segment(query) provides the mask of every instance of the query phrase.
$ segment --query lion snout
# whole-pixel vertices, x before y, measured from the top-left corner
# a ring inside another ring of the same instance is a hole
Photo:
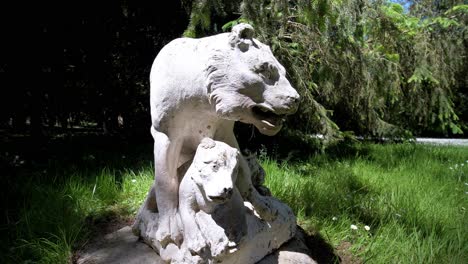
[[[233,192],[233,188],[229,188],[231,187],[227,188],[223,188],[222,192],[216,195],[209,195],[208,197],[213,201],[223,202],[229,200],[232,196]]]
[[[283,103],[280,105],[284,106],[280,108],[277,111],[284,115],[288,115],[293,114],[297,111],[299,104],[300,100],[300,96],[296,93],[295,94],[279,95],[279,101]]]
[[[216,203],[220,203],[228,201],[231,198],[234,191],[234,185],[232,181],[231,177],[227,178],[220,177],[215,180],[210,181],[210,182],[205,185],[205,189],[206,197],[210,200]]]
[[[233,189],[234,188],[224,188],[223,191],[223,195],[228,199],[230,199],[232,197]]]
[[[288,80],[287,81],[284,77],[276,86],[264,91],[263,95],[266,103],[270,105],[273,109],[275,114],[280,115],[289,115],[293,114],[297,111],[300,101],[300,96],[296,90],[292,87]]]

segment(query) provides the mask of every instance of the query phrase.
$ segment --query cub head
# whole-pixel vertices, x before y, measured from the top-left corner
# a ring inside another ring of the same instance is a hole
[[[200,189],[207,200],[216,203],[222,203],[230,199],[234,190],[237,177],[239,158],[240,154],[238,150],[229,146],[225,143],[213,140],[209,138],[204,138],[199,145],[197,149],[192,163],[195,167],[195,173],[192,173],[192,179]]]
[[[217,114],[222,118],[254,124],[262,134],[269,135],[275,135],[281,128],[285,116],[295,113],[298,107],[300,96],[286,78],[286,70],[276,59],[268,46],[253,38],[254,30],[249,24],[239,24],[234,27],[228,36],[226,45],[213,52],[206,69],[207,87],[210,103],[214,104]]]

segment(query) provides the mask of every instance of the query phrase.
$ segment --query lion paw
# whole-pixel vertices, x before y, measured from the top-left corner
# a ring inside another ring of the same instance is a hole
[[[209,248],[209,246],[207,242],[200,232],[195,232],[191,234],[187,234],[187,236],[185,240],[188,250],[193,254],[200,255],[204,252]]]
[[[183,238],[181,225],[182,226],[179,216],[177,213],[168,216],[160,217],[158,229],[156,233],[156,238],[164,248],[170,243],[174,243],[179,247],[182,242]]]
[[[272,205],[270,201],[264,197],[259,195],[255,195],[258,196],[254,199],[252,199],[252,204],[255,209],[258,213],[260,217],[266,221],[271,221],[275,220],[278,214],[278,209],[273,206]]]

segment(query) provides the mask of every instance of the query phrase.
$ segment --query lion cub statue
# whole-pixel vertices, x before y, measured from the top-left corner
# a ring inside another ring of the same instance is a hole
[[[180,262],[185,263],[193,261],[194,255],[200,255],[202,260],[220,260],[224,254],[234,252],[244,236],[247,232],[244,203],[239,191],[235,185],[238,172],[240,154],[238,150],[229,146],[225,143],[208,138],[204,138],[197,149],[192,163],[181,182],[179,190],[179,206],[184,232],[184,241],[181,247],[190,251],[190,256]]]

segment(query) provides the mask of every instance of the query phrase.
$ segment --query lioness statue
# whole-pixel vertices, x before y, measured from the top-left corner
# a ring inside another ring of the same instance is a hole
[[[254,30],[249,24],[240,24],[233,27],[232,32],[199,39],[180,38],[171,42],[160,51],[153,64],[150,76],[151,91],[150,98],[152,127],[151,132],[154,139],[155,181],[135,221],[134,228],[135,233],[143,232],[152,241],[158,241],[163,248],[170,243],[180,245],[183,240],[182,224],[178,210],[179,206],[178,191],[180,181],[194,156],[195,151],[203,138],[208,137],[239,149],[233,130],[234,122],[239,121],[252,124],[264,135],[275,135],[281,128],[285,116],[296,112],[300,97],[287,79],[284,67],[276,60],[268,46],[253,38]],[[265,220],[275,218],[275,213],[267,200],[252,185],[249,168],[242,156],[239,161],[239,171],[236,184],[243,199],[250,202]],[[157,218],[147,216],[156,212],[160,213],[156,223],[149,222]]]
[[[215,141],[209,138],[204,138],[198,148],[192,163],[181,182],[179,190],[179,209],[184,231],[184,239],[183,246],[193,255],[201,255],[205,259],[216,259],[222,257],[223,253],[234,251],[247,232],[246,215],[243,200],[235,184],[237,177],[240,154],[238,150],[229,146],[223,142]]]

